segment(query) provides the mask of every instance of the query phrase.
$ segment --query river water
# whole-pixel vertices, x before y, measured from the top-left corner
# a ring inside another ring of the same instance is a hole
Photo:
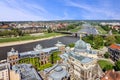
[[[20,54],[20,52],[24,52],[33,50],[33,48],[38,44],[42,44],[40,45],[44,48],[52,47],[55,46],[55,45],[57,42],[58,41],[62,42],[63,44],[68,45],[69,43],[73,43],[77,41],[79,38],[74,37],[70,36],[63,36],[65,37],[60,37],[46,40],[38,41],[30,43],[17,45],[8,46],[4,47],[0,47],[0,60],[6,59],[7,57],[7,51],[8,53],[11,49],[12,48],[13,48],[19,52]]]

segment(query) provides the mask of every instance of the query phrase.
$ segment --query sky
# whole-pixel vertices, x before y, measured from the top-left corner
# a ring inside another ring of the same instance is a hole
[[[40,21],[59,20],[119,20],[120,18],[120,0],[0,0],[0,21]]]

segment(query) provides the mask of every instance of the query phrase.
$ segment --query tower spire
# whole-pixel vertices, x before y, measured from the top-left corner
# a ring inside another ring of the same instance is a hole
[[[80,39],[82,39],[82,35],[80,33]]]

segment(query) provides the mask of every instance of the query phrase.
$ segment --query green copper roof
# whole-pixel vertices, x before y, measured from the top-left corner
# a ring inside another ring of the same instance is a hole
[[[88,44],[84,42],[84,41],[80,39],[81,40],[78,40],[75,44],[75,49],[87,49],[87,45],[85,44]]]

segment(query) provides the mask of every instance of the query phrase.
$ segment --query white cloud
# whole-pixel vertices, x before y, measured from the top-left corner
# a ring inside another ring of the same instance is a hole
[[[31,3],[23,2],[25,0],[18,0],[20,1],[16,0],[3,0],[5,1],[0,1],[0,11],[1,9],[0,16],[0,21],[32,21],[47,20],[60,20],[64,18],[62,17],[57,15],[56,17],[55,15],[50,13],[43,7],[39,5]],[[66,14],[65,17],[67,16]]]
[[[42,16],[34,15],[29,12],[30,11],[25,11],[25,9],[23,9],[17,6],[15,2],[14,1],[15,4],[13,5],[17,7],[16,8],[12,7],[11,7],[7,4],[3,2],[0,2],[0,11],[1,9],[0,16],[0,21],[18,21],[31,20],[44,20],[46,19]],[[46,11],[44,9],[37,7],[43,11]],[[11,0],[13,1],[15,0]],[[34,7],[35,7],[35,6],[34,5]]]
[[[119,16],[118,12],[115,11],[113,7],[108,4],[108,0],[107,2],[105,1],[103,5],[99,6],[95,5],[97,6],[92,6],[89,4],[80,3],[71,1],[72,0],[67,0],[66,3],[67,6],[70,6],[80,8],[81,10],[84,9],[82,10],[87,12],[85,13],[84,11],[84,14],[81,14],[82,17],[86,19],[120,19],[120,14]],[[107,5],[108,6],[105,5],[106,3]]]

